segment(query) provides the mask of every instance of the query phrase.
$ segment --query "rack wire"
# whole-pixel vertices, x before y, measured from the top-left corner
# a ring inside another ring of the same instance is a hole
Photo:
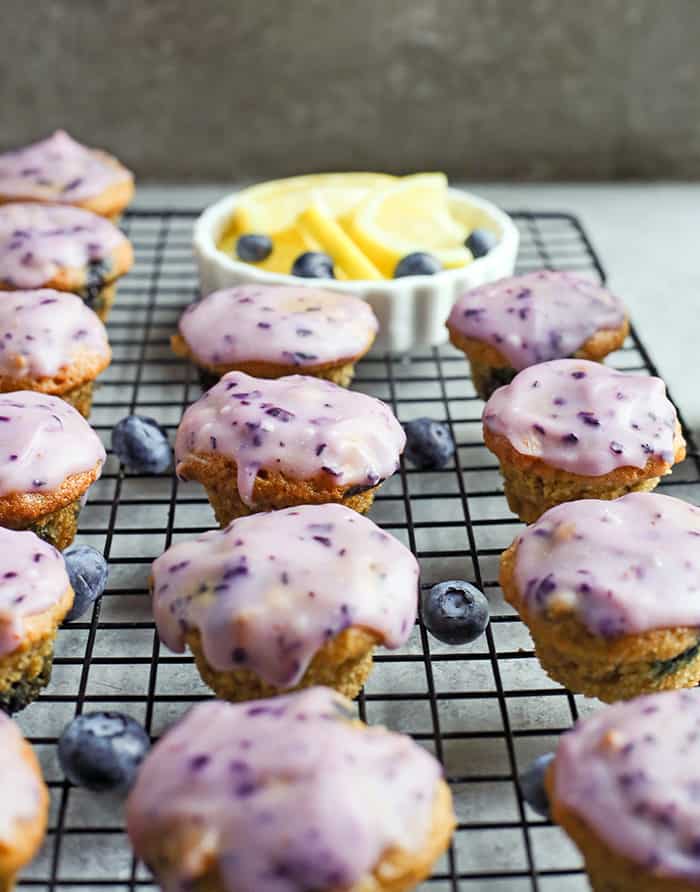
[[[497,582],[498,557],[521,526],[506,506],[496,460],[483,446],[480,429],[481,402],[474,393],[465,357],[447,346],[398,357],[374,353],[359,365],[354,387],[388,401],[402,421],[421,415],[447,420],[459,449],[453,463],[444,470],[425,472],[404,465],[378,495],[371,517],[411,547],[421,561],[423,586],[448,578],[470,578],[489,595],[492,621],[484,637],[465,648],[449,648],[430,638],[419,622],[403,650],[380,654],[358,706],[362,719],[408,733],[440,757],[453,790],[459,822],[452,847],[422,888],[434,892],[579,892],[587,888],[579,856],[560,831],[531,811],[520,795],[516,775],[533,757],[553,749],[557,738],[579,715],[597,707],[551,682],[538,665],[527,630],[503,599]],[[140,720],[155,739],[195,701],[210,697],[189,656],[173,655],[161,647],[152,620],[146,586],[150,562],[174,541],[191,537],[215,525],[213,514],[198,484],[181,484],[171,475],[148,477],[125,472],[111,454],[81,516],[79,540],[103,550],[111,568],[108,590],[90,615],[59,630],[53,680],[45,694],[18,717],[39,755],[53,797],[48,838],[38,858],[24,873],[19,888],[53,890],[157,890],[150,876],[133,858],[124,829],[121,802],[72,787],[63,777],[56,757],[57,736],[74,714],[101,709],[121,710]],[[169,337],[184,306],[195,297],[197,281],[190,248],[194,212],[156,209],[127,213],[123,226],[135,245],[136,267],[121,285],[108,328],[115,357],[97,393],[91,421],[109,447],[110,429],[122,416],[134,412],[155,417],[173,436],[183,410],[201,393],[192,369],[169,351]],[[604,270],[580,222],[570,214],[514,212],[521,235],[519,271],[543,267],[578,270],[604,280]],[[695,445],[686,428],[690,457],[661,483],[661,490],[700,502],[700,466]],[[634,328],[625,346],[610,359],[612,364],[627,371],[658,373]]]

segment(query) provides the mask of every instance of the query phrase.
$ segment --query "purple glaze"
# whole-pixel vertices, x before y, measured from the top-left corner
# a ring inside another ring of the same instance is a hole
[[[92,470],[99,464],[98,477],[106,457],[104,448],[99,437],[77,410],[59,398],[32,391],[19,391],[0,395],[0,497],[17,492],[49,492],[59,486],[69,475]]]
[[[687,880],[694,886],[700,882],[700,690],[695,689],[649,695],[607,707],[590,718],[581,721],[561,738],[554,767],[555,800],[580,817],[614,850],[659,875]]]
[[[494,346],[507,358],[514,369],[519,370],[544,361],[571,356],[597,331],[620,328],[625,318],[625,311],[620,301],[605,288],[584,277],[567,272],[542,270],[485,284],[466,293],[455,303],[448,320],[449,328],[465,336]]]
[[[71,269],[83,270],[90,262],[108,261],[116,248],[127,242],[126,237],[108,220],[83,209],[67,206],[32,203],[14,203],[0,206],[0,283],[10,288],[27,289],[39,288],[51,280],[60,270]]]
[[[305,376],[290,376],[275,380],[257,379],[240,372],[230,372],[186,411],[177,431],[175,453],[178,464],[191,455],[216,452],[236,461],[239,494],[246,505],[252,506],[255,480],[260,469],[282,472],[294,479],[308,480],[324,472],[331,474],[339,486],[374,485],[395,472],[405,443],[403,429],[389,408],[379,400],[361,393],[347,390],[327,381]]]
[[[243,285],[235,288],[214,292],[186,310],[179,323],[179,330],[196,360],[204,365],[227,365],[250,361],[257,361],[302,367],[352,358],[365,352],[378,330],[378,322],[368,303],[356,297],[314,288],[249,285]]]
[[[174,828],[193,831],[174,871],[157,877],[165,892],[175,892],[188,886],[210,859],[217,864],[222,888],[228,892],[298,892],[302,889],[348,888],[369,875],[388,848],[419,851],[425,844],[441,770],[436,759],[406,736],[350,723],[353,707],[346,699],[323,687],[251,704],[228,704],[217,700],[196,706],[156,744],[146,758],[127,803],[127,830],[137,854],[148,857]],[[201,756],[210,757],[203,766]]]
[[[0,294],[0,374],[14,378],[37,378],[52,376],[80,359],[82,353],[109,359],[110,350],[105,327],[93,311],[88,308],[83,300],[73,294],[46,289],[33,291],[17,291]]]
[[[203,650],[208,661],[217,671],[245,665],[265,681],[278,687],[291,687],[300,681],[314,655],[326,641],[351,625],[374,631],[385,645],[393,649],[406,642],[416,617],[418,564],[411,552],[370,520],[339,504],[303,506],[240,518],[224,530],[210,531],[191,541],[177,543],[153,563],[153,609],[160,636],[173,651],[184,652],[186,630],[197,629],[201,632]]]
[[[505,436],[519,453],[537,457],[556,468],[582,475],[600,476],[622,466],[643,468],[650,457],[655,456],[672,465],[674,458],[674,435],[677,423],[676,412],[666,395],[665,385],[660,378],[618,372],[596,362],[562,358],[531,367],[520,372],[509,385],[499,388],[488,401],[483,412],[483,426],[493,433]]]
[[[0,801],[0,843],[5,848],[12,850],[19,844],[24,842],[23,828],[16,826],[19,821],[33,822],[42,813],[45,788],[40,775],[26,759],[24,738],[17,724],[0,711],[0,784],[4,793]]]
[[[21,149],[0,154],[0,196],[6,199],[21,200],[31,200],[71,204],[92,198],[121,183],[132,183],[132,174],[123,166],[99,151],[86,147],[72,139],[66,132],[58,130],[50,137]]]
[[[613,501],[585,500],[562,504],[549,510],[518,536],[514,578],[521,598],[529,612],[542,613],[551,609],[570,611],[594,634],[608,637],[674,627],[700,627],[700,509],[681,500],[659,494],[633,493]]]

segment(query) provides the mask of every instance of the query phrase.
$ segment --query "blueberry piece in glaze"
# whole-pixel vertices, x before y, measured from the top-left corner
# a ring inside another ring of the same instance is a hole
[[[250,233],[241,235],[236,242],[236,253],[239,259],[245,262],[252,263],[262,262],[269,257],[273,249],[273,243],[271,238],[267,235]]]
[[[138,473],[151,474],[163,473],[170,468],[172,459],[171,450],[166,433],[154,419],[145,416],[131,415],[119,421],[112,431],[112,448],[114,452],[127,469]]]
[[[413,252],[403,257],[398,263],[394,271],[394,278],[417,276],[434,275],[442,270],[442,265],[438,259],[432,255],[426,252]]]
[[[294,276],[306,278],[334,279],[335,275],[332,258],[328,255],[322,252],[309,251],[303,253],[297,257],[292,266],[291,273]]]
[[[483,634],[489,623],[489,608],[488,601],[483,593],[469,582],[458,580],[450,580],[435,585],[421,594],[421,611],[424,624],[434,637],[446,644],[459,645],[471,643]]]
[[[107,562],[102,553],[87,545],[77,545],[67,550],[64,554],[65,563],[71,585],[75,594],[74,603],[65,620],[70,622],[79,619],[103,594],[108,575],[108,567]]]
[[[482,257],[489,253],[498,244],[498,238],[494,233],[486,229],[475,229],[470,234],[465,241],[465,245],[470,251],[475,259]]]
[[[407,440],[405,451],[405,455],[408,461],[419,469],[438,469],[444,467],[454,455],[455,445],[448,424],[423,417],[404,423],[404,429]]]
[[[545,818],[550,818],[549,802],[544,781],[546,772],[554,757],[554,753],[547,753],[536,758],[518,777],[518,781],[523,800],[539,815]]]

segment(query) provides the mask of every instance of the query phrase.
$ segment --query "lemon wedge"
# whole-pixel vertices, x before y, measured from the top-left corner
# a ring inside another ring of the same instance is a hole
[[[315,202],[300,215],[297,225],[301,225],[319,242],[323,249],[333,260],[335,267],[341,267],[350,279],[371,280],[381,280],[383,276],[367,256],[363,253],[329,212],[326,211]]]

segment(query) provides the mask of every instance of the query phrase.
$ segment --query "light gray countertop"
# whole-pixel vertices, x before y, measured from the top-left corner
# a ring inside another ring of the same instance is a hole
[[[580,217],[608,274],[611,287],[625,300],[642,339],[693,430],[700,431],[700,392],[696,349],[700,339],[700,184],[667,183],[593,184],[494,184],[466,185],[507,209],[568,211]],[[232,186],[146,186],[139,187],[135,206],[202,207],[231,190]]]

